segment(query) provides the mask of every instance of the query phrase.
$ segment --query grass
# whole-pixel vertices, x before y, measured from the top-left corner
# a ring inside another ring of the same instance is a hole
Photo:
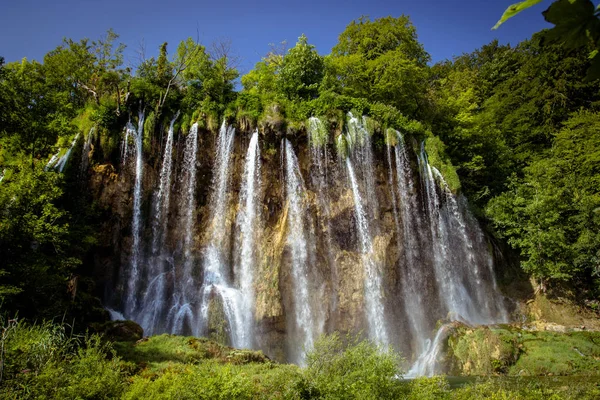
[[[137,371],[144,370],[151,374],[159,372],[178,364],[197,364],[206,360],[213,360],[220,363],[229,363],[237,365],[252,363],[267,363],[271,361],[261,352],[257,351],[235,349],[204,338],[199,338],[165,334],[143,339],[137,342],[116,342],[113,346],[117,354],[125,362],[134,364]]]

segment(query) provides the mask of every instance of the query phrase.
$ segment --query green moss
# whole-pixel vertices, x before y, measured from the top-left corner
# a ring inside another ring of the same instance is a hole
[[[143,149],[144,153],[149,153],[151,150],[151,143],[156,121],[155,114],[152,110],[145,118],[144,122],[143,141]]]
[[[162,334],[164,335],[153,336],[137,342],[118,342],[114,344],[116,352],[124,361],[133,363],[140,369],[147,370],[145,374],[154,374],[171,367],[176,364],[196,364],[204,360],[215,360],[222,363],[244,364],[257,362],[262,363],[269,362],[268,358],[258,351],[234,349],[205,338],[199,338]]]
[[[340,159],[344,159],[347,157],[348,153],[348,144],[346,139],[344,135],[342,134],[341,134],[337,136],[335,144],[336,146],[336,151]]]
[[[542,331],[527,331],[512,327],[494,328],[483,327],[472,329],[462,327],[456,330],[448,342],[450,358],[450,367],[453,374],[482,375],[497,374],[538,376],[543,375],[600,375],[600,332],[578,332],[562,333]]]
[[[223,344],[229,344],[229,337],[228,333],[230,330],[224,311],[222,300],[220,296],[216,296],[209,300],[208,311],[208,337],[217,342]]]
[[[371,136],[375,134],[377,132],[381,131],[381,124],[376,120],[368,116],[363,116],[363,125],[366,130]]]
[[[328,143],[329,139],[329,133],[326,125],[321,119],[316,117],[313,117],[308,120],[306,124],[311,146],[316,147],[323,147]]]
[[[521,355],[517,361],[508,372],[513,375],[600,375],[600,332],[573,332],[564,334],[553,332],[530,332],[524,331],[519,339]]]
[[[398,132],[391,128],[389,128],[385,130],[384,138],[385,142],[386,146],[396,146],[398,143]]]
[[[445,146],[439,138],[434,136],[430,136],[425,141],[425,147],[430,165],[436,168],[441,173],[449,188],[454,192],[460,189],[460,180],[456,171],[456,170],[447,156],[445,152]]]
[[[79,132],[86,134],[96,125],[96,121],[94,120],[96,113],[96,108],[92,105],[88,105],[77,117],[73,119],[72,123],[77,126]]]

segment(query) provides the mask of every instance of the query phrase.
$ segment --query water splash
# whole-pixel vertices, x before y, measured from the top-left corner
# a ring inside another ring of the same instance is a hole
[[[426,347],[414,364],[404,377],[407,378],[415,378],[421,376],[432,376],[441,373],[438,362],[439,357],[443,350],[444,342],[450,333],[450,330],[453,324],[444,324],[438,330],[433,341],[427,340]]]

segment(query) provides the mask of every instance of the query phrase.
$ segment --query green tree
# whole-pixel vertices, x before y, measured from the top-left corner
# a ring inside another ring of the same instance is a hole
[[[546,157],[539,159],[524,169],[524,179],[514,178],[508,191],[493,199],[488,206],[487,212],[500,234],[508,239],[509,243],[521,250],[524,270],[543,280],[551,279],[576,280],[590,274],[599,277],[600,270],[600,114],[583,111],[570,118],[554,139],[552,148],[545,153]]]
[[[72,245],[76,243],[70,235],[69,213],[57,206],[63,193],[61,189],[62,179],[60,174],[44,171],[41,163],[36,163],[33,170],[23,165],[14,170],[9,178],[4,179],[0,184],[0,257],[3,261],[2,273],[5,287],[3,295],[3,307],[13,312],[19,309],[21,316],[43,315],[50,318],[63,314],[69,297],[67,286],[70,277],[76,266],[81,263],[79,255],[72,252]]]
[[[322,58],[317,52],[313,45],[309,45],[307,37],[303,34],[299,38],[295,46],[289,50],[287,54],[283,58],[277,82],[279,90],[283,93],[290,99],[310,99],[315,97],[318,93],[318,87],[323,77],[324,62]]]
[[[371,21],[366,16],[351,22],[341,34],[335,47],[325,61],[326,68],[323,89],[358,98],[363,98],[392,105],[408,116],[416,116],[424,113],[427,76],[428,72],[427,65],[429,56],[417,39],[416,30],[408,17],[403,15],[397,18],[387,17]]]

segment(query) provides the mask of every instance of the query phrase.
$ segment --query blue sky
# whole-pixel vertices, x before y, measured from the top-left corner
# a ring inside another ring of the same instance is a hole
[[[12,1],[6,0],[0,9],[0,54],[9,62],[25,57],[41,61],[44,54],[59,45],[65,36],[77,40],[85,37],[97,39],[112,27],[120,36],[119,41],[127,45],[126,63],[136,65],[136,52],[144,42],[147,57],[156,55],[159,44],[168,41],[170,53],[174,51],[179,41],[198,34],[201,42],[208,46],[214,41],[224,38],[231,39],[232,50],[241,57],[240,71],[244,74],[269,51],[269,43],[278,43],[286,39],[291,48],[303,32],[322,55],[329,53],[347,24],[365,14],[372,19],[384,16],[409,15],[417,29],[418,37],[435,62],[471,51],[497,38],[503,43],[515,44],[548,26],[541,14],[552,2],[547,0],[510,20],[496,31],[490,31],[503,12],[514,0],[420,0],[320,1],[310,0],[290,2],[267,0],[248,1],[230,0],[195,1],[183,0],[157,1],[99,0],[26,0]]]

